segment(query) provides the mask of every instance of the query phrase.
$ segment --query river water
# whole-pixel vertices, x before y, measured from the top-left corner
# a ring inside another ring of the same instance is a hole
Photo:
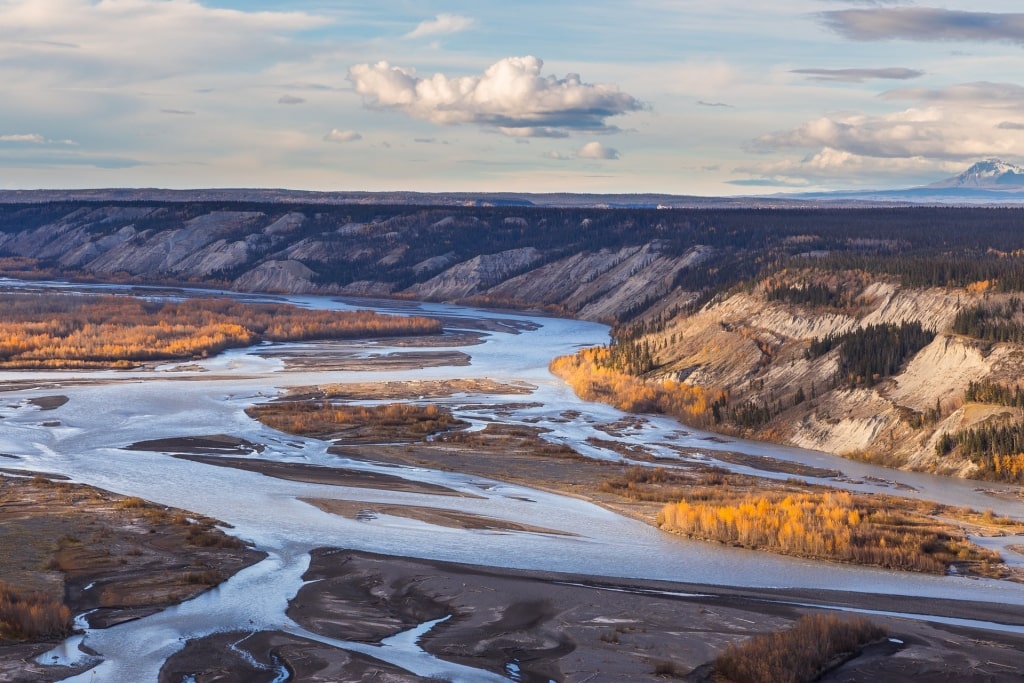
[[[418,352],[414,349],[346,344],[282,344],[232,351],[197,363],[169,364],[150,371],[0,373],[0,384],[32,380],[31,386],[0,394],[0,452],[16,456],[4,466],[58,473],[80,482],[214,517],[234,526],[232,533],[254,543],[268,558],[194,600],[138,621],[86,633],[84,643],[106,658],[97,668],[70,681],[155,680],[161,664],[188,639],[220,631],[299,628],[283,615],[287,601],[298,591],[310,548],[333,546],[379,553],[506,567],[572,572],[611,577],[662,579],[733,586],[817,588],[1024,605],[1024,584],[912,574],[787,558],[680,539],[583,501],[456,473],[351,462],[327,453],[327,443],[274,432],[246,416],[243,409],[293,387],[339,382],[473,377],[526,382],[537,387],[531,396],[465,397],[469,409],[460,416],[478,420],[489,416],[478,404],[531,402],[541,406],[511,407],[506,422],[526,421],[552,430],[545,438],[573,445],[592,457],[619,458],[585,443],[588,437],[612,438],[595,428],[625,416],[609,406],[582,401],[546,369],[550,358],[607,341],[607,327],[588,322],[518,315],[434,304],[376,304],[380,310],[441,316],[471,329],[480,318],[513,323],[487,335],[482,344],[457,348],[471,356],[471,365],[391,372],[289,370],[278,354],[348,350],[363,353]],[[716,439],[662,417],[651,417],[613,438],[642,446],[667,443],[700,449],[700,456],[710,462],[724,449],[843,471],[849,488],[923,497],[1024,518],[1024,504],[980,491],[977,483],[883,469],[816,452],[745,441]],[[258,458],[376,470],[472,493],[482,498],[459,498],[299,483],[124,448],[142,440],[225,433],[268,445]],[[303,496],[450,508],[566,532],[575,536],[457,530],[385,515],[366,522],[329,515],[299,500]],[[422,669],[457,680],[475,680],[472,674],[395,646],[389,654],[376,649],[374,656],[413,658]],[[319,297],[288,297],[302,306],[345,309],[357,304]],[[42,412],[27,399],[58,394],[70,399],[57,409]],[[77,657],[78,638],[45,658],[63,661]],[[750,471],[747,467],[720,463],[731,470]],[[273,349],[273,359],[257,355]]]

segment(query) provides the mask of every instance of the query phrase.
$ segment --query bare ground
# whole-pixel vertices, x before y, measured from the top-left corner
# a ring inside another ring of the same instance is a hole
[[[264,557],[216,528],[214,520],[77,484],[33,478],[0,475],[0,571],[3,581],[21,591],[40,591],[69,606],[73,615],[94,609],[88,620],[92,627],[103,627],[137,618],[193,597]],[[44,681],[67,676],[68,670],[50,669],[36,672],[29,661],[52,646],[52,642],[20,644],[0,641],[0,681]]]
[[[934,600],[809,591],[752,590],[499,569],[330,549],[314,550],[304,586],[290,604],[288,615],[308,630],[334,638],[374,643],[424,622],[452,615],[420,640],[421,647],[440,658],[507,676],[514,664],[523,682],[616,683],[622,681],[709,680],[709,662],[728,645],[756,634],[785,629],[813,609],[784,602],[833,603],[855,608],[928,611],[951,616],[976,615],[989,610],[991,619],[1021,623],[1023,617],[1013,609]],[[888,629],[890,638],[827,673],[823,680],[872,683],[883,680],[1017,681],[1024,662],[1024,637],[942,626],[889,617],[871,617]],[[403,682],[413,680],[390,665],[271,632],[245,640],[246,648],[259,662],[270,663],[275,656],[293,675],[292,681],[316,683],[335,680]],[[218,648],[245,636],[214,636],[194,645],[168,664],[160,681],[182,680],[170,676],[197,675],[196,680],[263,680],[251,666],[252,678],[246,678],[233,663],[231,677],[211,677],[236,659]]]

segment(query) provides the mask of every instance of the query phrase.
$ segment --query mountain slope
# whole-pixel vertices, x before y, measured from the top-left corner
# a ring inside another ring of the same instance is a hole
[[[1024,168],[995,159],[990,159],[976,163],[962,173],[947,179],[928,185],[927,188],[969,188],[995,190],[1024,190]]]

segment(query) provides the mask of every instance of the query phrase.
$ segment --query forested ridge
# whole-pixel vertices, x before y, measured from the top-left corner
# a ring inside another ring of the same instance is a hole
[[[1024,343],[1024,209],[968,207],[725,209],[566,208],[517,206],[334,205],[251,201],[71,202],[0,204],[0,275],[175,284],[192,283],[244,290],[403,297],[538,309],[611,323],[613,338],[609,348],[553,365],[585,395],[632,409],[664,411],[693,424],[725,432],[788,442],[888,463],[956,473],[1004,478],[1017,477],[1016,453],[974,444],[1009,442],[966,435],[971,430],[1005,429],[1021,416],[997,417],[995,409],[1019,408],[985,402],[968,390],[970,381],[1011,388],[1024,369],[1013,346]]]
[[[140,280],[184,280],[228,284],[266,261],[294,260],[311,269],[313,286],[343,286],[370,281],[384,283],[393,293],[429,280],[445,267],[478,257],[525,249],[537,250],[536,256],[520,268],[500,274],[504,280],[578,254],[651,245],[665,258],[681,258],[697,245],[707,250],[701,261],[671,273],[670,288],[707,294],[809,259],[819,268],[892,274],[912,286],[962,286],[987,279],[1004,291],[1024,291],[1024,243],[1021,239],[1024,208],[762,209],[619,209],[508,207],[438,207],[293,204],[248,202],[79,202],[0,205],[0,257],[32,258],[34,270],[71,277],[89,274]],[[216,242],[239,252],[218,267],[167,261],[133,272],[138,261],[124,257],[132,248],[141,249],[170,231],[188,230],[190,226],[209,234],[209,239],[195,239],[195,252],[209,251]],[[635,318],[657,300],[639,297],[619,318]],[[803,289],[803,296],[842,297],[842,292]],[[777,296],[789,298],[795,291],[778,290]]]

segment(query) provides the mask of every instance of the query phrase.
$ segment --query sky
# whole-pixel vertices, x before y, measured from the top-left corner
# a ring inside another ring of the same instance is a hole
[[[1024,164],[1024,8],[1019,1],[923,2],[852,0],[630,0],[405,1],[259,0],[0,0],[0,188],[257,187],[323,190],[509,191],[715,195],[913,187],[946,178],[987,157]]]

